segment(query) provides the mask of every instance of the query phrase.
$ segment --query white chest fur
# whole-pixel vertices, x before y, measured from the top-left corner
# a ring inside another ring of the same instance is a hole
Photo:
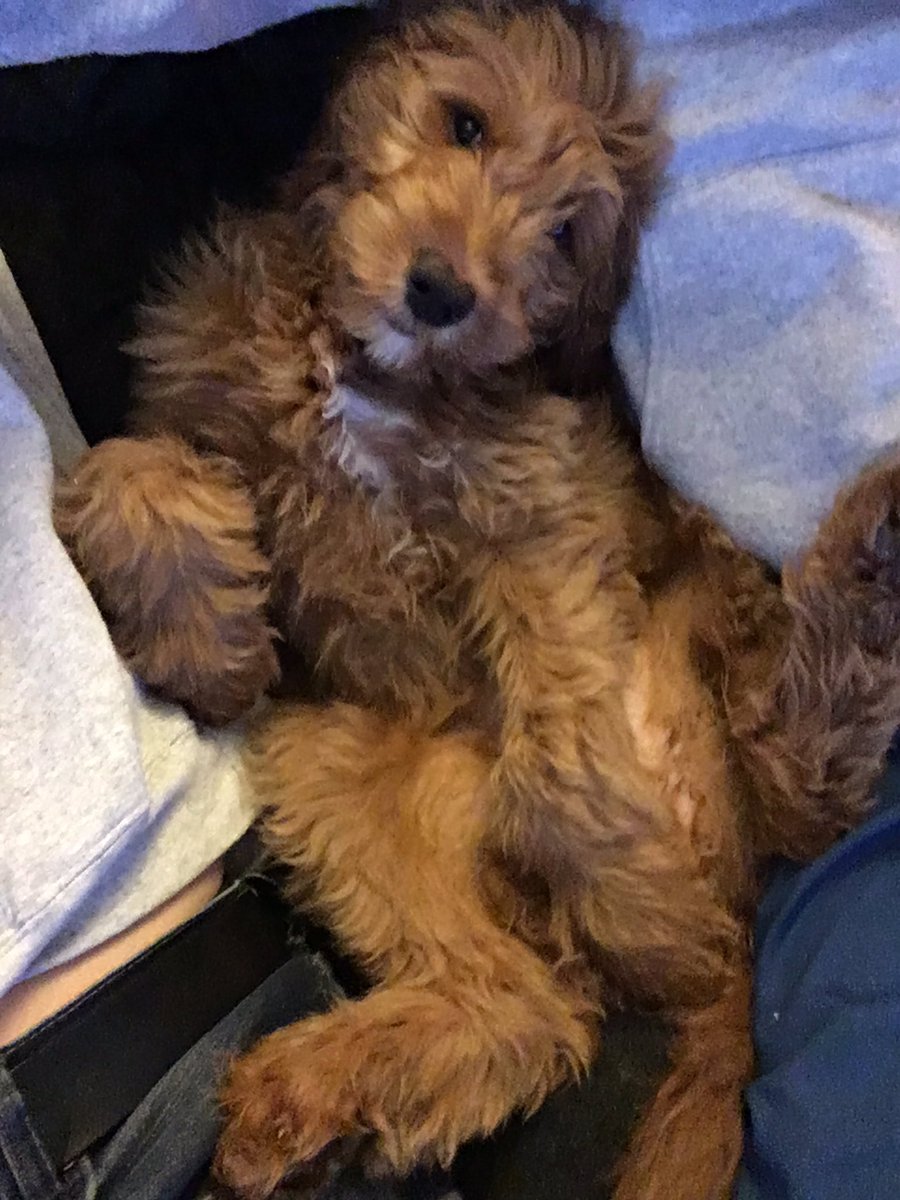
[[[350,477],[372,491],[379,492],[390,489],[395,481],[393,467],[394,453],[404,441],[408,441],[415,430],[414,420],[405,413],[390,408],[352,388],[338,384],[334,389],[323,410],[324,418],[333,425],[333,452],[339,466]]]
[[[339,384],[335,386],[322,412],[331,427],[332,453],[340,468],[351,478],[373,493],[389,493],[402,479],[434,482],[436,475],[450,473],[459,477],[459,444],[440,444],[422,428],[413,415],[384,403],[348,386]]]

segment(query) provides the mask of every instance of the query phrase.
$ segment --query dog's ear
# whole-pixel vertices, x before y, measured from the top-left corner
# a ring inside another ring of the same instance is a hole
[[[330,122],[327,118],[320,127],[316,139],[294,168],[280,183],[278,194],[279,207],[289,215],[295,227],[297,236],[304,248],[310,264],[323,264],[328,238],[346,183],[346,166],[337,148],[337,142]]]
[[[581,285],[579,297],[559,335],[552,354],[554,385],[574,391],[597,387],[597,364],[604,360],[615,315],[627,295],[636,261],[641,231],[660,193],[671,144],[663,124],[664,87],[660,81],[641,85],[635,77],[633,44],[621,26],[588,18],[580,31],[584,42],[584,101],[591,110],[603,145],[615,173],[616,191],[599,191],[588,198],[572,222],[571,252]]]

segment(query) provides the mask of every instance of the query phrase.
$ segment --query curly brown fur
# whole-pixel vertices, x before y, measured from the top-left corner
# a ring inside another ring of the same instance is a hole
[[[786,571],[783,588],[791,629],[772,672],[730,700],[730,720],[757,797],[756,838],[761,851],[803,860],[821,853],[835,837],[851,828],[866,809],[874,775],[897,725],[898,601],[900,594],[900,464],[895,454],[873,464],[842,491],[802,562]]]
[[[267,833],[280,854],[295,868],[299,887],[312,878],[315,905],[380,985],[359,1002],[344,1002],[329,1014],[284,1030],[235,1065],[223,1097],[232,1121],[219,1149],[219,1169],[243,1194],[264,1196],[290,1166],[312,1162],[333,1139],[368,1135],[375,1140],[370,1164],[405,1172],[421,1161],[449,1162],[462,1140],[494,1130],[515,1106],[533,1110],[556,1084],[586,1065],[591,1055],[590,1006],[582,988],[561,986],[548,965],[492,919],[478,890],[478,861],[486,808],[490,802],[490,755],[471,733],[435,736],[346,704],[323,709],[298,708],[264,730],[253,745],[251,767],[273,810]]]
[[[219,725],[248,708],[278,677],[272,632],[265,615],[268,592],[268,566],[257,545],[254,503],[228,460],[197,456],[183,441],[161,436],[151,441],[111,440],[94,449],[57,490],[55,510],[56,529],[83,573],[108,621],[113,640],[125,661],[144,682],[185,705],[201,721]]]
[[[463,1138],[495,1128],[513,1109],[529,1109],[587,1063],[604,1006],[624,1002],[661,1007],[676,1025],[671,1076],[650,1109],[622,1172],[619,1200],[715,1200],[726,1195],[741,1143],[740,1092],[750,1070],[748,930],[759,863],[772,853],[813,854],[860,816],[900,707],[896,522],[900,466],[888,463],[847,494],[783,592],[708,519],[651,481],[603,399],[565,399],[556,392],[599,362],[664,159],[656,90],[637,87],[623,33],[578,7],[439,4],[372,44],[335,94],[316,149],[284,186],[279,207],[255,216],[224,216],[207,242],[194,244],[142,321],[140,437],[94,450],[63,495],[59,523],[128,660],[155,685],[211,720],[245,711],[275,676],[270,625],[307,661],[326,705],[278,708],[259,728],[250,758],[274,850],[294,868],[298,893],[321,911],[374,978],[371,996],[273,1036],[235,1065],[227,1083],[219,1171],[246,1197],[266,1197],[287,1170],[314,1171],[364,1138],[373,1169],[406,1170],[417,1162],[448,1161]],[[427,321],[410,273],[424,251],[439,304]]]

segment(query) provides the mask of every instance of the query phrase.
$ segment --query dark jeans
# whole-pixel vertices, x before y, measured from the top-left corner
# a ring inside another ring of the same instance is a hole
[[[756,1050],[756,1076],[745,1093],[747,1124],[744,1156],[733,1200],[895,1200],[900,1194],[900,966],[900,736],[876,792],[878,803],[870,819],[810,866],[784,865],[774,876],[761,904],[756,927],[757,949],[753,1028]]]
[[[339,990],[323,958],[304,949],[283,965],[202,1038],[168,1072],[118,1130],[104,1144],[81,1157],[59,1177],[47,1157],[13,1081],[0,1057],[0,1200],[185,1200],[206,1192],[204,1185],[220,1122],[215,1098],[216,1083],[228,1058],[275,1029],[326,1007]],[[328,1200],[431,1200],[449,1191],[447,1181],[415,1178],[402,1185],[384,1183],[373,1185],[344,1176],[329,1189]],[[79,1087],[78,1079],[60,1080],[60,1086]]]

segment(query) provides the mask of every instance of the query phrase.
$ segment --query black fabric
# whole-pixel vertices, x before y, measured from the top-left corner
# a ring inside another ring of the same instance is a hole
[[[198,915],[4,1050],[6,1063],[50,1158],[60,1169],[124,1121],[163,1076],[186,1052],[291,956],[290,915],[267,879],[249,876],[222,893]],[[61,1082],[78,1080],[78,1087],[61,1087]]]
[[[668,1031],[660,1021],[639,1014],[613,1013],[605,1023],[598,1062],[584,1082],[555,1092],[531,1119],[515,1118],[491,1140],[466,1147],[456,1162],[455,1177],[466,1200],[609,1200],[614,1191],[616,1167],[629,1142],[637,1115],[650,1100],[665,1071]]]
[[[178,246],[187,231],[205,225],[219,200],[244,205],[264,201],[272,181],[289,166],[308,139],[332,74],[367,22],[358,10],[338,9],[312,14],[212,51],[182,55],[157,54],[120,58],[94,56],[0,70],[0,243],[85,435],[93,442],[121,430],[128,405],[129,362],[118,348],[132,331],[134,305],[157,264]]]
[[[204,226],[219,200],[242,205],[264,202],[272,182],[305,146],[330,79],[368,22],[361,10],[339,9],[311,14],[223,48],[189,55],[146,55],[117,59],[99,56],[0,70],[0,242],[84,433],[92,442],[122,430],[128,407],[129,364],[119,347],[132,331],[134,306],[157,265],[190,230]],[[607,1193],[610,1170],[626,1142],[636,1114],[661,1073],[667,1035],[662,1027],[639,1017],[611,1020],[597,1068],[583,1086],[558,1093],[531,1122],[513,1121],[492,1141],[469,1149],[460,1160],[459,1175],[467,1200],[598,1200]],[[333,953],[329,955],[337,974],[353,992],[357,982]]]

